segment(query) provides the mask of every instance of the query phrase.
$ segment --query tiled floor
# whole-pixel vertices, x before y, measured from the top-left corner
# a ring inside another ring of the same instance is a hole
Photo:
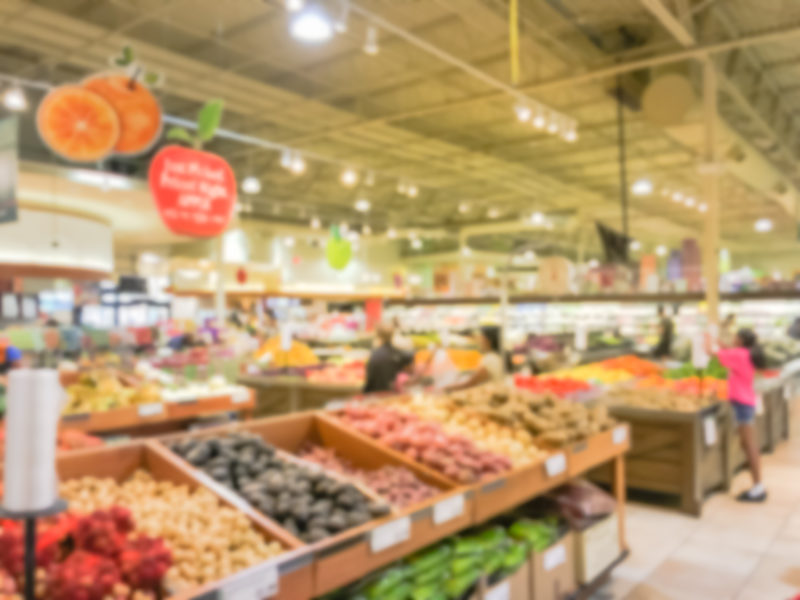
[[[628,503],[627,533],[632,555],[614,571],[613,579],[591,600],[787,600],[800,593],[800,434],[800,428],[793,426],[794,438],[781,444],[774,453],[763,457],[764,477],[770,496],[764,505],[749,505],[736,502],[733,495],[750,485],[749,475],[741,472],[736,478],[731,494],[717,494],[707,501],[701,518],[697,519],[672,511],[636,503]]]

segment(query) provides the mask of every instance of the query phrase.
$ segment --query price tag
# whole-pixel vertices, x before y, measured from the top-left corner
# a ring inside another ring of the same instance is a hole
[[[338,400],[334,400],[326,403],[325,408],[326,411],[337,411],[343,409],[346,405],[346,401]]]
[[[710,447],[716,444],[718,438],[716,420],[714,416],[706,416],[703,420],[704,439],[706,446]]]
[[[566,548],[563,543],[555,546],[545,552],[543,558],[543,566],[546,571],[550,571],[565,563],[566,561]]]
[[[465,501],[463,494],[459,494],[441,501],[434,505],[433,510],[433,520],[436,525],[440,525],[454,519],[459,517],[464,513]]]
[[[756,415],[763,415],[764,413],[764,406],[763,395],[761,394],[757,394],[756,397]]]
[[[612,438],[613,444],[618,445],[624,444],[627,440],[627,428],[623,425],[615,427],[612,433]]]
[[[162,403],[148,403],[144,404],[138,405],[138,415],[141,417],[145,417],[154,416],[163,413],[164,407]]]
[[[240,574],[221,588],[220,593],[222,600],[262,600],[273,597],[279,592],[279,579],[277,566],[267,563],[258,565]]]
[[[484,600],[510,600],[511,596],[510,581],[506,580],[488,590],[483,596]]]
[[[247,515],[253,515],[256,511],[247,501],[232,490],[221,484],[197,468],[195,471],[197,478],[201,480],[204,485],[237,509]]]
[[[566,470],[567,462],[565,453],[558,453],[548,458],[545,462],[545,467],[548,477],[554,477],[562,473]]]
[[[371,532],[370,543],[371,549],[373,553],[377,553],[392,547],[406,541],[410,538],[411,526],[411,521],[409,516],[407,516],[382,525],[376,528]]]
[[[250,401],[250,393],[248,389],[242,388],[236,388],[231,395],[231,402],[234,404],[244,403]]]

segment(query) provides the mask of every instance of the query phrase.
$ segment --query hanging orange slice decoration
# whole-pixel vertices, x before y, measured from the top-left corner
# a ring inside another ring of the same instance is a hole
[[[121,129],[119,138],[113,150],[118,154],[133,155],[148,151],[158,139],[162,126],[161,109],[157,100],[145,85],[125,75],[117,74],[94,75],[82,83],[83,87],[102,96],[115,110],[119,117]]]
[[[102,96],[78,86],[68,85],[52,89],[39,105],[36,118],[37,128],[44,143],[54,152],[66,159],[77,162],[93,162],[106,157],[113,149],[120,137],[120,120],[114,108]]]

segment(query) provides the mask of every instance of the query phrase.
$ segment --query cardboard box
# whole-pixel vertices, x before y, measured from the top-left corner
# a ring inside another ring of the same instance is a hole
[[[483,583],[480,598],[482,600],[531,600],[529,587],[530,579],[530,571],[529,562],[524,562],[514,574],[491,586]]]
[[[618,516],[616,512],[611,515],[593,524],[581,531],[575,532],[575,550],[578,582],[582,584],[589,583],[599,575],[614,561],[620,556],[621,550],[619,537]]]
[[[573,534],[569,532],[544,552],[534,552],[529,559],[530,569],[530,600],[562,600],[569,594],[575,591],[576,587]]]

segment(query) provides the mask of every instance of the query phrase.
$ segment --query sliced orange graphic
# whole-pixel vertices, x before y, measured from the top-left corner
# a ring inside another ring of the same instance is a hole
[[[120,130],[119,118],[113,107],[99,95],[78,86],[68,85],[56,88],[49,92],[39,105],[36,120],[39,133],[43,141],[56,153],[69,160],[79,162],[90,162],[102,159],[113,149],[119,138]]]
[[[119,116],[121,128],[119,140],[114,148],[115,152],[122,154],[139,154],[149,149],[158,139],[162,125],[160,105],[148,88],[142,84],[124,75],[115,74],[94,76],[82,82],[84,87],[100,95],[111,104]]]

